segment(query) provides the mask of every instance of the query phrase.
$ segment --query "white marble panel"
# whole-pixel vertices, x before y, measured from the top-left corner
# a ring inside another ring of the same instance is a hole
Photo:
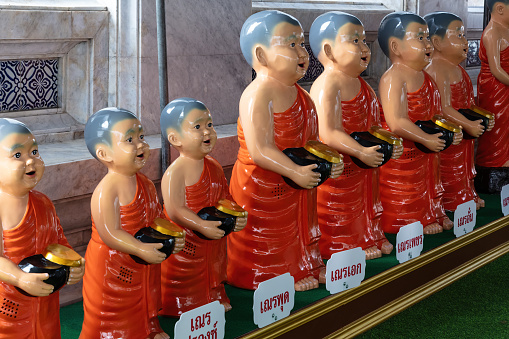
[[[232,55],[188,56],[172,57],[168,57],[168,66],[169,100],[185,96],[195,98],[203,102],[208,107],[211,112],[215,126],[219,125],[235,123],[238,117],[238,103],[243,90],[248,85],[251,80],[251,68],[244,59],[242,55],[234,54]]]
[[[0,8],[16,9],[43,10],[55,9],[62,10],[104,10],[105,7],[95,0],[72,0],[72,2],[68,0],[0,0]]]
[[[166,23],[168,52],[168,56],[183,56],[230,54],[240,53],[239,36],[243,23],[251,13],[251,0],[223,0],[211,2],[207,0],[174,0],[166,2]]]
[[[108,35],[109,31],[107,25],[102,25],[93,40],[93,50],[94,54],[92,66],[92,82],[90,85],[92,88],[92,97],[93,99],[89,116],[100,109],[108,106],[108,89],[109,67],[109,63],[108,52],[109,48],[108,43]]]
[[[142,86],[140,88],[141,105],[138,113],[146,134],[160,134],[160,101],[158,77],[158,65],[157,56],[154,57],[144,57],[141,61],[141,82]]]
[[[88,41],[77,44],[67,55],[66,84],[66,109],[75,119],[81,123],[85,123],[89,115],[90,108],[89,95],[90,83],[91,79],[89,78],[90,70],[90,62],[87,57],[90,53]]]
[[[0,25],[1,39],[35,39],[48,40],[48,36],[58,39],[64,39],[70,37],[72,23],[70,12],[64,11],[33,11],[11,10],[0,10]]]
[[[440,1],[442,0],[425,0],[427,1],[420,0],[419,3],[419,15],[423,16],[432,12],[441,11],[450,12],[457,15],[463,19],[464,24],[468,27],[468,1],[466,0]]]
[[[108,11],[94,11],[92,16],[90,11],[72,11],[71,14],[71,31],[72,37],[79,37],[77,38],[87,37],[92,38],[100,31],[102,27],[107,26],[108,22]]]

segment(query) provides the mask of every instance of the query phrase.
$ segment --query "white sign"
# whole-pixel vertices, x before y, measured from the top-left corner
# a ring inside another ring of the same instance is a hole
[[[196,339],[211,338],[223,339],[225,334],[225,310],[223,305],[221,305],[218,300],[196,308],[182,314],[175,325],[174,338]]]
[[[332,294],[338,293],[351,288],[359,286],[365,276],[366,257],[365,253],[360,246],[352,249],[335,253],[331,257],[327,262],[326,271],[326,289]]]
[[[254,314],[254,323],[258,325],[259,328],[266,326],[280,319],[287,317],[290,313],[294,306],[295,289],[294,284],[294,278],[288,273],[286,273],[265,281],[259,284],[258,288],[254,292],[253,310]]]
[[[475,226],[476,222],[476,205],[473,199],[462,204],[458,205],[456,210],[454,214],[454,233],[457,238],[472,231]]]
[[[414,223],[401,227],[397,234],[396,241],[396,256],[397,260],[401,263],[405,262],[420,255],[423,247],[423,227],[421,222],[414,222]]]
[[[505,216],[509,215],[509,184],[504,186],[503,186],[501,190],[501,202],[502,212],[504,216]]]

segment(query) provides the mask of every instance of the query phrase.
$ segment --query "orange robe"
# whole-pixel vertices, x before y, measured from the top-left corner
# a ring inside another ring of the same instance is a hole
[[[186,245],[178,254],[173,254],[162,263],[162,301],[163,307],[160,314],[167,316],[179,316],[184,312],[217,300],[221,303],[230,303],[223,286],[226,279],[226,237],[216,240],[207,240],[199,238],[193,231],[184,227],[186,234]],[[196,213],[203,208],[215,205],[218,200],[229,197],[227,182],[221,165],[214,159],[208,156],[204,160],[204,168],[198,183],[186,187],[186,206]]]
[[[23,295],[13,286],[0,281],[0,301],[1,305],[0,312],[0,339],[41,339],[45,338],[50,339],[60,338],[59,297],[59,291],[45,297],[32,297]],[[3,256],[17,264],[24,258],[42,253],[49,244],[58,243],[70,247],[65,237],[54,207],[49,198],[37,191],[31,191],[29,195],[28,206],[26,213],[19,225],[12,229],[3,231],[3,241],[4,247]]]
[[[358,247],[365,249],[375,246],[380,247],[383,242],[387,241],[380,226],[380,218],[382,211],[379,192],[379,168],[364,169],[354,164],[350,156],[344,155],[344,170],[342,175],[335,179],[330,179],[318,187],[317,200],[318,221],[322,235],[319,242],[322,257],[328,259],[336,252]],[[361,88],[356,97],[351,100],[341,102],[343,125],[345,132],[349,134],[353,132],[366,131],[373,125],[380,125],[380,119],[377,98],[372,89],[360,76]]]
[[[446,210],[455,211],[458,205],[473,199],[477,201],[478,197],[474,187],[473,182],[476,173],[474,165],[474,147],[475,139],[463,139],[459,145],[452,145],[440,153],[440,166],[441,176],[444,188],[443,203]],[[463,76],[461,81],[450,85],[451,93],[451,105],[456,110],[463,108],[469,108],[474,102],[474,98],[473,87],[469,77],[465,70],[460,66]]]
[[[400,159],[393,159],[380,168],[380,192],[383,209],[381,220],[383,230],[388,233],[397,233],[401,227],[419,220],[424,227],[432,223],[442,221],[445,217],[442,200],[443,188],[440,178],[438,153],[425,153],[416,148],[415,143],[408,140],[403,141],[404,151]],[[423,84],[419,90],[407,94],[408,108],[408,117],[413,122],[420,120],[429,120],[436,114],[442,113],[439,93],[432,79],[427,73],[423,72],[425,79]],[[388,125],[384,122],[384,127],[388,129]]]
[[[481,62],[481,69],[478,78],[477,86],[478,90],[478,104],[495,115],[495,126],[491,131],[485,132],[482,136],[478,138],[478,144],[476,160],[477,165],[485,167],[502,167],[509,159],[509,127],[509,87],[496,79],[490,71],[486,51],[481,38],[479,54]],[[509,47],[500,52],[500,59],[501,67],[509,74]]]
[[[82,330],[80,338],[85,339],[111,338],[134,339],[146,338],[152,333],[162,332],[157,316],[160,305],[160,265],[144,265],[136,263],[128,254],[112,249],[105,244],[100,237],[92,219],[92,236],[87,248],[85,274],[83,280],[83,296],[84,318]],[[120,207],[120,219],[122,229],[133,236],[141,228],[149,226],[155,218],[162,216],[162,210],[158,200],[156,190],[152,182],[142,174],[137,174],[137,188],[134,200],[130,204]]]
[[[323,264],[318,247],[319,231],[316,212],[316,190],[295,189],[286,184],[281,175],[264,169],[255,164],[249,154],[244,137],[243,128],[239,119],[238,124],[238,135],[240,146],[237,160],[233,169],[230,188],[234,200],[248,212],[247,226],[241,231],[228,235],[228,265],[227,269],[228,281],[232,285],[247,289],[256,289],[259,283],[284,273],[289,272],[294,278],[296,282],[308,276],[318,277]],[[274,113],[274,144],[281,150],[291,147],[302,147],[307,140],[318,140],[318,124],[315,107],[309,95],[297,85],[298,92],[296,100],[286,112]]]

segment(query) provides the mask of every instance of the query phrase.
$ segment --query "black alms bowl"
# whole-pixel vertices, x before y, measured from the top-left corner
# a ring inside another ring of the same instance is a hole
[[[211,221],[221,221],[221,225],[217,227],[225,232],[224,236],[229,234],[235,229],[236,221],[237,217],[220,211],[214,206],[209,206],[211,207],[206,207],[200,210],[197,214],[201,219]],[[194,231],[194,233],[203,239],[207,240],[211,240],[199,232]]]
[[[436,124],[431,120],[423,121],[420,120],[415,122],[416,125],[427,134],[432,134],[441,133],[443,134],[439,138],[445,141],[445,146],[442,151],[448,148],[452,144],[454,137],[454,132],[446,129]],[[433,153],[433,151],[429,149],[421,143],[415,143],[416,147],[423,152],[428,153]]]
[[[137,232],[134,236],[135,238],[144,243],[162,243],[164,247],[157,249],[166,255],[166,258],[170,256],[173,251],[175,244],[175,237],[170,235],[166,235],[156,230],[151,227],[144,227]],[[137,263],[147,265],[150,264],[136,256],[132,255],[131,256]]]
[[[54,293],[64,286],[66,284],[69,277],[70,270],[70,266],[60,265],[52,262],[46,259],[42,254],[38,254],[26,258],[21,261],[18,265],[20,269],[27,273],[49,273],[49,278],[43,281],[50,285],[54,286],[54,289],[52,293]],[[21,293],[28,296],[32,296],[23,290],[16,287]]]
[[[474,111],[470,109],[459,109],[458,112],[460,113],[466,118],[471,121],[473,121],[482,120],[481,124],[484,128],[485,132],[488,127],[489,122],[489,118]],[[474,139],[475,137],[469,134],[465,131],[464,135],[463,133],[465,139]]]
[[[321,185],[326,180],[328,179],[331,173],[332,163],[313,154],[308,151],[304,147],[300,147],[296,148],[287,148],[282,152],[289,157],[292,161],[298,165],[302,166],[306,166],[316,164],[318,167],[312,170],[315,172],[317,172],[321,174],[320,180],[317,186]],[[287,177],[282,177],[287,184],[296,189],[303,189],[303,188]]]
[[[376,137],[367,131],[362,132],[354,132],[350,134],[354,140],[355,140],[361,145],[365,147],[371,147],[379,145],[380,147],[377,151],[383,154],[384,158],[383,162],[377,167],[379,167],[387,163],[391,159],[393,151],[393,145],[387,142]],[[352,156],[351,158],[354,163],[358,166],[362,168],[372,168],[357,158]]]

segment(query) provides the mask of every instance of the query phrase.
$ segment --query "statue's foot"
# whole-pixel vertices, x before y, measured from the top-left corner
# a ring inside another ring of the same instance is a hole
[[[449,230],[453,228],[454,227],[454,223],[446,216],[447,217],[444,217],[442,225],[443,230]],[[436,233],[439,233],[443,231],[440,231]]]
[[[441,226],[437,223],[434,223],[430,224],[425,227],[424,226],[423,233],[426,234],[432,234],[441,233],[443,230],[442,226]]]
[[[506,161],[502,167],[509,167],[509,160],[507,161]]]
[[[373,246],[364,250],[366,255],[366,260],[368,260],[378,258],[382,256],[382,252],[375,246]]]
[[[476,210],[480,210],[478,209],[485,207],[485,201],[479,197],[477,201],[476,202]]]
[[[326,282],[326,269],[327,268],[323,267],[320,269],[319,278],[319,283],[321,284],[325,284]]]
[[[153,336],[149,337],[149,339],[151,338],[156,339],[170,339],[170,337],[167,333],[163,332],[159,333],[158,333]]]
[[[223,306],[225,310],[225,312],[226,312],[230,311],[232,308],[231,304],[226,302],[221,303]]]
[[[389,254],[391,253],[393,249],[393,245],[390,242],[386,241],[384,242],[383,242],[380,248],[382,254]]]
[[[305,291],[313,289],[318,288],[319,282],[318,284],[318,280],[311,276],[309,276],[295,283],[294,286],[296,291]]]

